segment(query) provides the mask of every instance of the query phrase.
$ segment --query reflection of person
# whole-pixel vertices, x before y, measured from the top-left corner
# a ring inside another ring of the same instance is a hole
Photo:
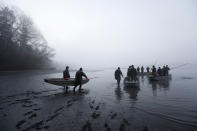
[[[123,77],[123,75],[120,69],[120,67],[117,67],[119,68],[115,71],[114,75],[116,80],[117,80],[117,84],[119,85],[120,84],[121,76]]]
[[[117,100],[121,100],[122,98],[122,92],[120,86],[118,85],[116,89],[115,87],[115,93]]]
[[[82,79],[83,75],[87,80],[88,78],[85,73],[84,73],[82,68],[80,68],[79,71],[76,72],[75,79],[75,84],[74,91],[75,93],[75,89],[79,84],[79,93],[81,91],[82,83]]]
[[[66,81],[67,80],[70,78],[69,70],[69,66],[66,66],[66,68],[63,73],[63,77]]]

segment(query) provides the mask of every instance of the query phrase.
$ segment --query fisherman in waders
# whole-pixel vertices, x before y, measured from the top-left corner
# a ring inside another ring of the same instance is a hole
[[[144,72],[144,67],[142,65],[141,70],[142,76]]]
[[[170,67],[169,69],[168,65],[166,65],[165,69],[166,67],[166,74],[168,77],[169,73]]]
[[[147,72],[148,74],[150,69],[149,67],[148,67],[146,68]]]
[[[115,78],[117,81],[118,87],[120,85],[121,75],[123,78],[123,75],[120,69],[120,68],[119,66],[117,70],[116,70],[114,74]]]
[[[157,71],[158,75],[161,76],[162,76],[162,69],[159,67]]]
[[[127,71],[127,76],[128,80],[131,80],[132,77],[131,72],[131,67],[130,65]]]
[[[75,86],[73,91],[75,92],[75,88],[79,85],[79,92],[81,92],[82,83],[82,79],[83,75],[88,81],[88,78],[85,73],[84,73],[82,68],[80,68],[79,71],[76,72],[75,79]]]
[[[63,72],[63,77],[65,80],[69,80],[70,79],[69,66],[66,66],[66,68]],[[68,86],[66,86],[66,92],[68,90]]]
[[[141,72],[140,71],[140,67],[138,65],[137,69],[137,73]],[[133,66],[133,68],[134,68],[134,67]]]
[[[157,73],[156,74],[156,69],[154,65],[153,64],[152,71],[152,75],[155,77]]]

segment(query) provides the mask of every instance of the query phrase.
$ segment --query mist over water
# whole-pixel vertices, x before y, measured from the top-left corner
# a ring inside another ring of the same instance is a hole
[[[131,64],[146,65],[151,65],[157,61],[161,64],[170,64],[197,63],[195,50],[197,39],[197,20],[196,11],[197,2],[194,0],[175,0],[171,1],[159,0],[151,0],[147,1],[143,0],[121,1],[103,1],[105,0],[93,1],[88,0],[82,1],[78,0],[74,1],[69,1],[60,0],[52,1],[44,0],[40,1],[13,0],[7,0],[3,3],[16,6],[20,8],[30,15],[49,43],[49,45],[56,50],[56,55],[54,58],[55,63],[89,67],[116,66],[127,66]]]
[[[0,0],[0,29],[5,29],[0,31],[1,54],[2,70],[9,70],[7,71],[0,71],[0,129],[4,131],[12,131],[51,130],[49,131],[72,130],[79,131],[92,130],[96,131],[109,130],[117,131],[132,130],[141,131],[147,129],[153,131],[196,131],[197,127],[197,87],[197,62],[196,58],[197,38],[197,0],[129,0],[94,0],[21,0]],[[136,88],[126,88],[122,80],[119,87],[114,78],[114,72],[119,66],[126,78],[127,70],[130,65],[148,67],[169,65],[172,76],[171,80],[156,82],[150,82],[147,76],[139,76],[140,87]],[[81,66],[90,80],[88,83],[84,84],[82,93],[77,92],[73,94],[73,87],[70,87],[67,94],[63,88],[43,82],[47,78],[63,78],[62,72],[68,64],[72,79],[77,71]],[[40,69],[38,70],[26,70],[28,69]],[[10,69],[16,70],[18,71],[10,71]],[[33,28],[29,28],[31,24]]]

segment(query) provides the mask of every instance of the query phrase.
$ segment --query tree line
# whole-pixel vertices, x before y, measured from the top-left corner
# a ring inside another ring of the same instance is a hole
[[[1,4],[0,9],[0,70],[13,70],[34,69],[40,69],[44,68],[49,67],[50,63],[51,63],[51,59],[54,55],[54,50],[48,46],[48,42],[47,41],[41,33],[36,27],[31,18],[26,15],[20,10],[16,8],[12,8],[7,6],[2,6]]]

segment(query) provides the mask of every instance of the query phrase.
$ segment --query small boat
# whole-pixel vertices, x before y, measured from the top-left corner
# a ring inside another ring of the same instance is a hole
[[[67,80],[66,80],[63,78],[48,78],[43,80],[47,83],[48,83],[59,86],[65,86],[63,87],[68,86],[75,86],[75,78],[71,78]],[[82,84],[86,84],[89,80],[90,79],[82,79]]]
[[[129,86],[134,87],[139,87],[140,83],[139,84],[139,79],[135,80],[137,81],[133,80],[129,80],[128,77],[125,77],[124,81],[124,85],[127,87],[131,87]]]
[[[171,80],[172,79],[172,75],[170,74],[166,76],[156,76],[150,75],[149,78],[150,81],[162,81]]]

